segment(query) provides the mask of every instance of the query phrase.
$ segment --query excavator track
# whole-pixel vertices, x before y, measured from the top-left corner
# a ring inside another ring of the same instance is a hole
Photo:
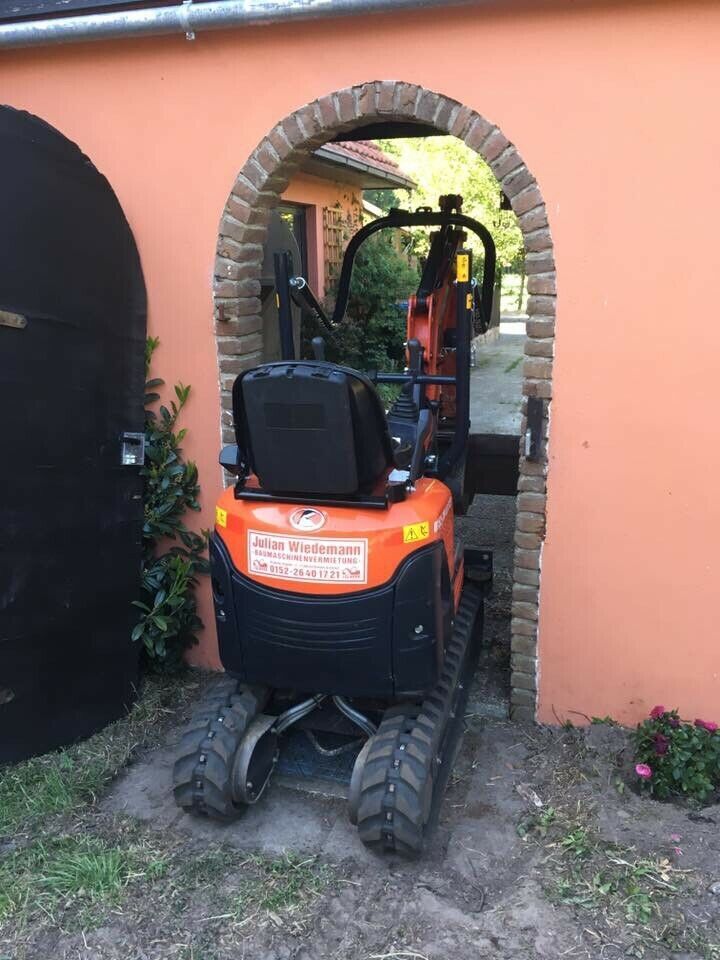
[[[179,753],[173,772],[173,789],[176,803],[188,813],[228,821],[237,818],[246,806],[237,801],[233,787],[233,765],[238,748],[251,722],[262,710],[267,699],[267,693],[264,689],[246,687],[227,676],[214,686],[195,712],[181,739]]]
[[[360,839],[372,849],[416,858],[423,852],[429,834],[435,823],[454,757],[455,748],[462,726],[467,690],[477,654],[476,625],[482,606],[483,591],[466,583],[455,618],[453,632],[446,651],[443,669],[434,691],[418,706],[396,707],[387,710],[376,732],[367,742],[357,763],[350,792],[351,818],[357,824]]]

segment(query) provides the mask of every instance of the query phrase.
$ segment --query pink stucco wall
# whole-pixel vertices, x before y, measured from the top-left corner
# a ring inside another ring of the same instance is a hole
[[[714,320],[713,281],[720,271],[720,125],[714,121],[714,93],[720,86],[720,8],[716,3],[658,2],[511,5],[410,13],[200,36],[90,45],[3,54],[0,60],[1,100],[38,114],[80,144],[113,185],[135,232],[148,285],[151,329],[163,342],[157,359],[163,376],[193,383],[194,397],[187,416],[188,452],[198,460],[204,492],[203,523],[210,524],[213,499],[220,487],[217,371],[212,329],[212,273],[219,217],[232,183],[249,152],[279,118],[328,91],[371,79],[406,79],[467,103],[494,122],[516,144],[545,196],[554,240],[558,279],[557,337],[550,459],[547,541],[543,557],[540,620],[540,720],[553,721],[575,710],[633,721],[658,700],[691,716],[717,714],[720,700],[717,611],[720,508],[715,489],[720,457],[715,438],[720,327]],[[196,656],[206,663],[217,662],[211,628]]]
[[[347,219],[356,220],[362,216],[362,190],[352,185],[340,183],[304,173],[294,175],[282,197],[284,201],[306,205],[309,281],[318,298],[324,298],[326,291],[326,268],[324,250],[323,225],[323,208],[340,208]]]

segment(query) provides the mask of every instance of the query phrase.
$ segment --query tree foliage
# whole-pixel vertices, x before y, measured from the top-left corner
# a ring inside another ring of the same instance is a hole
[[[362,245],[355,258],[347,310],[341,327],[333,338],[320,329],[305,329],[303,340],[307,341],[318,332],[326,338],[327,358],[362,370],[396,370],[403,360],[406,323],[406,310],[400,303],[416,290],[419,275],[417,269],[410,264],[407,256],[397,250],[388,232],[382,232],[371,237]]]
[[[371,191],[368,195],[372,201],[385,210],[398,205],[411,209],[421,206],[436,208],[441,195],[450,193],[462,195],[464,213],[482,222],[491,232],[496,244],[498,267],[519,266],[523,256],[522,236],[513,211],[500,211],[501,190],[499,183],[487,163],[475,152],[458,139],[448,136],[422,138],[403,138],[379,141],[382,149],[396,159],[402,171],[419,185],[409,194],[405,191]],[[424,254],[428,249],[427,231],[417,230],[415,247],[417,254]],[[477,256],[482,256],[482,244],[471,234],[468,242]]]

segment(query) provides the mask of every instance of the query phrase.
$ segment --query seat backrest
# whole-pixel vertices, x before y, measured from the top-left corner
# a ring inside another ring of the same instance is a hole
[[[356,371],[330,363],[306,361],[267,363],[238,376],[233,389],[233,406],[237,443],[264,490],[273,493],[292,493],[339,496],[368,493],[392,463],[392,450],[382,403],[372,383]]]

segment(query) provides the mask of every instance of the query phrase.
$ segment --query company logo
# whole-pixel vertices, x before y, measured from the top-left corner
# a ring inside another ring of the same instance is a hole
[[[310,508],[301,508],[293,512],[290,517],[290,523],[293,528],[302,531],[315,531],[321,528],[325,523],[327,518],[325,514],[317,510]]]

